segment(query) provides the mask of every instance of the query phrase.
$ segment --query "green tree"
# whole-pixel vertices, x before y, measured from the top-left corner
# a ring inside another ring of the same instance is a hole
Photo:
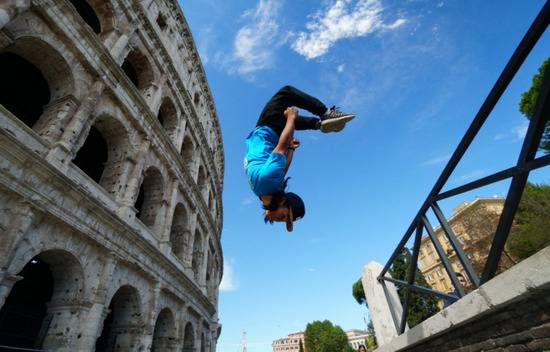
[[[347,334],[338,326],[333,325],[330,321],[326,320],[324,321],[317,321],[307,324],[304,335],[305,345],[306,352],[347,352],[349,348]]]
[[[299,352],[304,352],[304,348],[301,338],[299,341]]]
[[[519,110],[529,119],[533,117],[535,112],[536,102],[538,97],[545,73],[546,73],[550,64],[550,56],[542,63],[539,69],[538,73],[533,76],[532,81],[531,87],[526,92],[522,93],[520,102],[519,106]],[[546,153],[550,153],[550,123],[547,123],[540,145],[540,149]]]
[[[508,250],[512,255],[521,260],[530,256],[546,246],[550,245],[550,185],[540,185],[528,183],[525,188],[515,216],[515,223],[507,243]]]
[[[361,278],[360,278],[353,284],[352,289],[352,294],[358,304],[362,305],[367,303],[366,301],[366,297],[364,291]]]
[[[417,293],[411,290],[407,322],[411,328],[439,311],[437,304],[438,301],[436,297],[431,295]],[[392,277],[399,280],[407,281],[407,276],[409,264],[411,261],[411,252],[406,248],[404,248],[394,261],[389,271]],[[421,271],[418,268],[416,269],[415,284],[426,287],[430,287],[423,275]],[[399,287],[398,292],[402,303],[404,303],[405,291],[405,287]]]

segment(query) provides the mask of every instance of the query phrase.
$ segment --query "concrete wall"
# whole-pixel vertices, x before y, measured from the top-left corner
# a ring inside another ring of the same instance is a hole
[[[493,279],[454,304],[376,350],[378,352],[406,351],[411,352],[475,352],[479,351],[504,352],[550,351],[550,247],[548,247]]]

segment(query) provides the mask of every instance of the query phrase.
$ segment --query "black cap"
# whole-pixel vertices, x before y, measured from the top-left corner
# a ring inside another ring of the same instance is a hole
[[[285,194],[287,201],[287,203],[291,211],[291,218],[288,219],[287,224],[287,231],[291,232],[293,229],[293,222],[304,217],[305,213],[305,206],[303,201],[297,194],[290,192]]]

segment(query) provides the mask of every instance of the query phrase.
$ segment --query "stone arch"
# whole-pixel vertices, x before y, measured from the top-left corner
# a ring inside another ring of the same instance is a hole
[[[69,0],[69,1],[75,9],[80,18],[97,34],[100,34],[102,31],[102,27],[98,16],[93,7],[88,1],[84,0]]]
[[[201,344],[200,351],[202,352],[206,352],[206,339],[205,334],[203,331],[201,334]]]
[[[164,193],[164,181],[161,173],[155,166],[150,166],[143,174],[143,178],[137,200],[136,199],[135,207],[137,211],[136,216],[148,227],[153,228],[156,222],[156,218],[162,205]]]
[[[122,190],[121,178],[120,176],[130,144],[128,131],[124,125],[114,117],[107,115],[100,115],[94,122],[84,143],[74,158],[73,163],[104,188],[109,193],[114,195]]]
[[[200,282],[200,274],[203,258],[204,253],[203,252],[203,248],[202,237],[198,228],[195,230],[195,234],[193,244],[192,264],[192,268],[196,282]]]
[[[194,352],[196,351],[195,340],[195,330],[191,322],[189,322],[185,325],[183,343],[183,347],[182,351],[185,352]]]
[[[194,171],[195,157],[195,144],[192,139],[189,133],[186,133],[183,141],[182,146],[180,153],[182,157],[184,163],[184,167],[193,175]]]
[[[72,72],[67,62],[54,47],[39,38],[28,36],[18,38],[11,46],[0,50],[0,75],[2,79],[0,86],[0,103],[28,126],[39,131],[48,123],[43,117],[47,105],[54,101],[74,93],[74,81]]]
[[[137,338],[141,335],[142,321],[141,303],[138,291],[135,287],[128,285],[124,285],[118,289],[110,301],[107,315],[104,320],[101,333],[96,341],[95,352],[127,351],[132,350],[132,348],[137,342]]]
[[[134,48],[126,56],[121,67],[125,74],[138,90],[143,94],[145,99],[150,99],[152,93],[149,88],[153,85],[155,77],[152,66],[148,58],[138,49]]]
[[[185,250],[189,244],[190,237],[189,228],[188,213],[184,205],[180,203],[175,206],[172,222],[169,241],[170,241],[172,251],[176,257],[183,261],[184,260]]]
[[[79,323],[85,288],[84,272],[81,264],[75,256],[67,251],[54,249],[42,252],[28,261],[18,274],[22,279],[15,284],[0,311],[0,340],[0,344],[24,348],[46,347],[56,349],[60,339],[66,339],[78,334],[80,327]]]
[[[197,178],[197,185],[201,193],[202,197],[206,204],[208,204],[208,191],[209,193],[208,186],[208,173],[202,163],[199,167]]]
[[[172,312],[169,308],[163,308],[160,312],[157,318],[154,329],[153,336],[151,351],[154,352],[165,352],[176,351],[176,337],[177,337],[175,321],[174,316]]]
[[[115,19],[114,10],[111,2],[102,0],[69,0],[75,9],[80,18],[97,34],[102,36],[114,29],[114,23]]]
[[[166,96],[162,101],[161,105],[158,112],[157,117],[159,121],[174,144],[177,133],[177,128],[179,124],[178,111],[170,97]]]

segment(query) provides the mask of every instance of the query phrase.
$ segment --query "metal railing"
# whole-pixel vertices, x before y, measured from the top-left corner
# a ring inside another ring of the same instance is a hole
[[[550,23],[550,0],[548,0],[543,7],[518,46],[482,105],[423,204],[377,279],[383,286],[387,280],[405,289],[402,317],[398,329],[399,335],[405,331],[411,291],[429,294],[454,302],[465,295],[463,287],[459,284],[457,276],[427,217],[427,213],[431,208],[441,226],[443,232],[457,256],[472,284],[476,288],[494,277],[522,195],[529,176],[530,171],[550,165],[550,155],[535,158],[546,124],[550,117],[550,74],[545,75],[535,108],[534,116],[530,120],[528,128],[516,165],[464,185],[442,192],[444,186],[508,86]],[[447,221],[437,202],[444,199],[504,180],[511,178],[509,189],[482,275],[478,276]],[[455,288],[456,295],[446,293],[414,284],[422,235],[425,229],[441,261]],[[405,247],[414,232],[415,234],[414,243],[406,281],[390,278],[385,275],[396,258]]]

